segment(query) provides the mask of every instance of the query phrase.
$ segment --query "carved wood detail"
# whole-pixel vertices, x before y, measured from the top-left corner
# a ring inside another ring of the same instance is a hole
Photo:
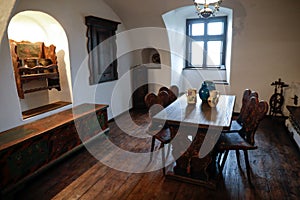
[[[39,42],[33,43],[26,41],[17,42],[13,40],[10,40],[10,49],[15,77],[18,95],[21,99],[25,98],[24,94],[33,92],[55,88],[59,91],[61,90],[59,76],[59,72],[57,62],[57,57],[55,51],[56,47],[53,45],[45,46],[43,42]],[[22,86],[32,80],[45,80],[47,86],[43,86],[37,85],[36,87],[28,89],[24,89]]]

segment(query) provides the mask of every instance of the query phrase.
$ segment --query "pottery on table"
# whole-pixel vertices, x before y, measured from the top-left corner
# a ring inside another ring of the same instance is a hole
[[[203,81],[202,85],[199,91],[199,97],[200,97],[202,101],[207,102],[208,98],[209,98],[210,94],[209,92],[213,90],[216,90],[215,85],[213,82],[214,81],[209,81],[205,80],[207,81]]]
[[[219,95],[219,91],[215,90],[212,90],[208,93],[210,93],[210,95],[207,102],[208,102],[209,106],[212,107],[216,107],[217,103],[218,104],[220,93]]]

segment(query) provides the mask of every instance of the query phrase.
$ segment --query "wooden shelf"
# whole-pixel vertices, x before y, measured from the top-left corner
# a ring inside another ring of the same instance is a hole
[[[21,99],[25,98],[24,94],[38,91],[43,90],[55,88],[59,91],[61,90],[59,76],[59,71],[56,58],[57,59],[55,51],[56,47],[53,45],[45,46],[43,42],[39,42],[33,43],[26,41],[17,42],[10,39],[10,47],[16,82],[18,94]],[[32,89],[24,89],[23,85],[33,80],[40,80],[44,81],[44,83],[38,82],[31,84]],[[45,87],[45,83],[48,85]]]
[[[22,81],[29,80],[41,79],[50,78],[57,78],[60,76],[56,73],[41,73],[39,74],[33,74],[21,75],[21,79]]]
[[[59,85],[54,85],[50,86],[42,87],[30,89],[24,91],[25,94],[28,93],[39,91],[44,90],[55,88],[57,88],[61,86]]]

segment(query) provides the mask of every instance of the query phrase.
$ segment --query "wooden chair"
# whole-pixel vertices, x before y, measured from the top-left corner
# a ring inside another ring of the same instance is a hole
[[[177,86],[172,86],[169,88],[165,87],[161,87],[159,90],[158,95],[154,94],[155,93],[150,93],[145,96],[145,103],[149,110],[149,118],[152,119],[152,117],[170,104],[177,99],[178,90]],[[151,150],[150,161],[152,160],[154,148],[155,146],[155,142],[157,139],[160,143],[159,149],[162,148],[162,155],[163,173],[165,176],[165,152],[164,147],[165,145],[170,143],[171,141],[171,135],[169,127],[168,127],[164,124],[158,125],[160,124],[152,124],[152,122],[148,125],[147,134],[151,135],[152,137]],[[168,155],[170,151],[170,144],[168,147]]]
[[[160,143],[159,149],[162,149],[162,157],[163,175],[165,175],[165,160],[166,156],[165,155],[165,151],[164,147],[165,145],[170,143],[171,141],[171,136],[170,129],[168,128],[163,128],[161,129],[156,131],[154,130],[150,130],[152,131],[147,130],[147,133],[152,136],[151,148],[150,161],[152,161],[154,148],[155,146],[155,142],[157,139]],[[168,147],[167,153],[168,151],[167,156],[168,156],[170,152],[170,144]]]
[[[248,113],[244,112],[246,111],[246,106],[247,106],[249,101],[252,96],[256,96],[258,99],[258,93],[249,89],[245,89],[243,95],[242,102],[242,106],[239,114],[236,120],[232,120],[230,128],[231,131],[236,131],[241,129],[242,128],[243,120],[244,116]]]
[[[255,144],[254,136],[260,122],[266,114],[268,110],[268,103],[265,101],[259,101],[257,96],[252,96],[246,106],[242,118],[243,124],[241,129],[237,131],[233,131],[223,132],[218,142],[217,146],[217,150],[219,153],[219,159],[218,159],[220,174],[221,174],[225,164],[228,154],[230,150],[236,150],[236,156],[238,165],[240,166],[239,155],[239,150],[243,150],[244,154],[245,163],[247,171],[247,175],[249,183],[251,183],[250,174],[250,167],[248,155],[248,151],[251,150],[257,149],[257,145],[256,147]],[[224,152],[223,160],[220,164],[221,156]]]

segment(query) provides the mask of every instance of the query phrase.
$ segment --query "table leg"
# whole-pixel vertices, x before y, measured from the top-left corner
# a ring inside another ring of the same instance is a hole
[[[216,154],[213,152],[210,153],[203,158],[199,158],[199,151],[204,139],[207,131],[199,128],[196,134],[192,141],[188,139],[188,134],[178,133],[178,127],[170,127],[171,133],[174,137],[177,134],[182,134],[180,139],[175,142],[171,142],[173,149],[172,153],[174,158],[178,158],[176,160],[176,164],[173,168],[173,173],[177,179],[181,177],[183,181],[190,180],[194,183],[204,185],[210,185],[206,183],[215,178],[217,173],[216,170]],[[182,148],[183,146],[188,147],[187,149]]]

